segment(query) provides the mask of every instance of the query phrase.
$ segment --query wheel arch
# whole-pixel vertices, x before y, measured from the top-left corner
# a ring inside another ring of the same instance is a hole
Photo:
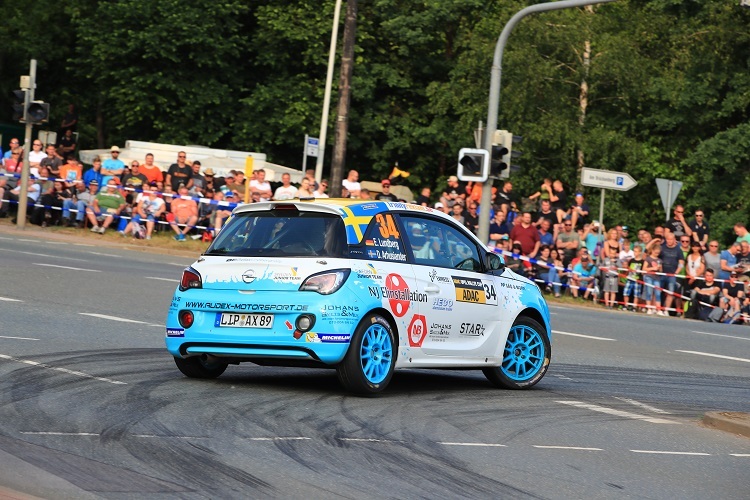
[[[394,337],[396,345],[394,347],[394,355],[398,356],[397,355],[398,350],[399,346],[399,341],[400,333],[395,319],[390,311],[382,307],[377,307],[370,310],[360,322],[364,321],[365,317],[371,314],[377,314],[383,317],[388,323],[394,333]],[[394,364],[396,360],[394,357]]]
[[[545,333],[551,345],[552,341],[550,325],[545,319],[543,314],[538,310],[532,307],[528,307],[524,309],[517,315],[516,320],[522,317],[526,317],[532,319],[536,321],[541,325],[545,327]]]

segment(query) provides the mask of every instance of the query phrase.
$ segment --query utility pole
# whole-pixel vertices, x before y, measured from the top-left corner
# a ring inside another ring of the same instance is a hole
[[[496,45],[491,72],[487,126],[485,130],[484,149],[491,154],[493,137],[497,127],[501,81],[502,61],[503,51],[512,30],[521,19],[533,13],[564,9],[611,2],[617,0],[566,0],[562,1],[533,5],[525,8],[516,13],[508,22],[503,29]],[[486,245],[489,235],[489,208],[491,201],[492,178],[488,178],[483,186],[478,225],[478,236]]]
[[[321,182],[326,145],[327,133],[327,126],[330,104],[330,98],[337,40],[340,15],[341,0],[336,0],[329,53],[327,73],[325,87],[323,108],[319,136],[319,149],[316,164],[315,179],[317,183]]]
[[[350,83],[353,72],[354,58],[354,50],[357,22],[357,0],[347,0],[347,8],[343,40],[343,46],[340,75],[338,112],[335,127],[335,139],[331,171],[330,193],[331,197],[340,197],[345,161],[346,147],[348,128],[348,116],[350,104],[351,92]]]
[[[31,150],[31,140],[33,124],[31,119],[27,117],[25,125],[25,131],[23,161],[23,166],[21,174],[21,185],[19,195],[16,220],[18,229],[24,229],[26,224],[29,174],[30,176],[29,154]],[[32,58],[30,62],[29,83],[29,88],[26,94],[24,109],[28,109],[31,102],[34,101],[34,96],[36,85],[36,75],[37,61]]]

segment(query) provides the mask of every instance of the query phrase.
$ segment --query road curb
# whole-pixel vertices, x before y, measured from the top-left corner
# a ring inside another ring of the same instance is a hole
[[[707,412],[704,416],[702,421],[705,425],[716,429],[741,435],[750,438],[750,413],[738,412]]]

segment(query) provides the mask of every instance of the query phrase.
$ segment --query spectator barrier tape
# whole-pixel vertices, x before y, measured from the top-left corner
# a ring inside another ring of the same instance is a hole
[[[597,275],[602,271],[618,270],[618,280],[622,278],[638,283],[642,286],[646,286],[665,294],[679,297],[687,303],[691,302],[692,298],[641,280],[632,278],[631,274],[644,274],[642,271],[636,271],[626,268],[597,267]],[[551,266],[530,257],[493,247],[487,247],[490,251],[506,256],[548,268],[554,267],[557,271],[566,276],[574,274],[572,269],[559,266]],[[646,304],[642,304],[635,309],[641,308],[681,314],[685,312],[677,309]],[[602,293],[597,283],[598,276],[591,282],[595,284],[591,288],[590,293],[593,301],[604,303],[604,299],[597,299]],[[562,288],[572,288],[568,283],[558,282],[550,282],[537,278],[531,278],[537,283],[542,283],[546,286],[558,286]],[[652,272],[646,274],[667,277],[687,278],[687,277],[671,273]],[[746,322],[750,322],[750,314],[740,313],[741,318]],[[698,301],[701,306],[715,308],[720,306]],[[589,287],[581,286],[578,293],[585,293]],[[611,302],[618,305],[634,305],[623,302]],[[715,282],[721,283],[727,280],[714,279]],[[634,297],[643,301],[643,291],[640,297]],[[703,280],[703,277],[695,277],[699,280]]]

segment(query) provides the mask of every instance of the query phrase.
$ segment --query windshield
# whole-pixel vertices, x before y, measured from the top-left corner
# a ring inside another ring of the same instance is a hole
[[[234,215],[220,232],[204,255],[261,256],[305,256],[344,257],[347,250],[345,226],[341,218],[336,215],[313,212],[302,212],[295,210],[272,210],[274,211],[242,213]]]

